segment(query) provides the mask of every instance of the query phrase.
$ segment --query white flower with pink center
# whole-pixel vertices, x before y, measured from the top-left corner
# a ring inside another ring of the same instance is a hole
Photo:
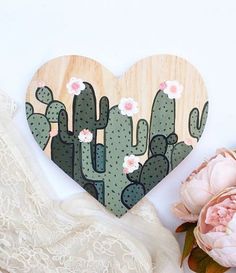
[[[126,115],[130,117],[131,117],[135,114],[138,113],[138,103],[132,98],[121,98],[120,102],[118,106],[119,110],[120,110],[122,115]]]
[[[72,77],[68,83],[67,83],[66,87],[68,91],[68,93],[74,95],[78,95],[85,89],[85,85],[82,80],[75,77]]]
[[[167,94],[170,99],[177,99],[181,97],[183,90],[183,85],[181,85],[178,81],[174,80],[172,81],[166,81],[160,85],[161,90],[163,90],[165,94]]]
[[[86,129],[83,129],[79,134],[78,139],[79,137],[80,142],[86,143],[90,143],[92,141],[93,137],[93,135],[90,130]]]
[[[128,173],[132,173],[133,172],[139,168],[139,163],[140,161],[138,157],[132,154],[128,156],[126,156],[124,157],[123,168],[123,173],[128,174]]]

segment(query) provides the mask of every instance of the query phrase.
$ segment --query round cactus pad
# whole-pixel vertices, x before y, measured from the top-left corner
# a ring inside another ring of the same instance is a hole
[[[206,123],[208,112],[207,92],[203,80],[195,68],[184,59],[169,55],[156,55],[142,60],[133,65],[122,77],[118,78],[96,61],[80,56],[65,56],[54,59],[43,65],[35,74],[28,88],[26,102],[26,113],[29,127],[35,140],[47,156],[60,168],[108,209],[119,217],[123,215],[177,166],[190,153],[201,137]]]

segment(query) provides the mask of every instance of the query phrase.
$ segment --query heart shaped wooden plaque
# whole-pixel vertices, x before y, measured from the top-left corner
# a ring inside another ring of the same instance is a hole
[[[158,55],[141,60],[130,68],[121,78],[117,78],[99,63],[91,59],[79,56],[65,56],[54,59],[42,66],[35,74],[28,88],[26,102],[26,113],[29,126],[34,138],[50,159],[101,203],[116,215],[120,217],[154,187],[189,154],[200,138],[203,132],[207,118],[208,110],[207,93],[203,80],[195,68],[185,60],[176,56],[164,55]]]

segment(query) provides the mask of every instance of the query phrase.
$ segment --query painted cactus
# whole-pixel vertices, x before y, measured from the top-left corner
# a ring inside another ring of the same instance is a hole
[[[208,113],[208,102],[206,102],[204,106],[202,112],[201,117],[200,119],[200,114],[198,108],[193,108],[191,112],[190,111],[189,122],[189,129],[190,135],[198,140],[199,140],[202,134],[205,127],[206,122]]]
[[[64,104],[60,102],[53,99],[53,94],[50,88],[46,86],[37,88],[35,95],[37,99],[40,102],[47,105],[46,109],[45,114],[39,113],[34,113],[34,109],[32,105],[31,104],[27,102],[26,105],[26,114],[29,126],[33,135],[40,147],[44,150],[49,142],[50,136],[51,127],[51,123],[56,123],[58,119],[58,117],[60,110],[65,109],[65,108]]]
[[[107,124],[109,113],[109,102],[106,96],[100,99],[99,108],[100,114],[98,120],[97,117],[96,100],[95,93],[93,88],[90,84],[85,82],[85,88],[79,95],[75,95],[73,101],[73,114],[72,133],[68,129],[68,116],[65,110],[60,111],[58,121],[58,126],[59,128],[58,133],[61,141],[66,145],[73,145],[73,156],[72,160],[73,166],[73,173],[72,178],[83,186],[89,181],[85,177],[82,172],[81,153],[81,143],[78,137],[82,130],[87,129],[93,134],[93,139],[89,146],[91,146],[91,154],[93,167],[96,168],[96,140],[97,130],[105,128]],[[55,157],[55,153],[60,153],[64,152],[53,148],[52,152]],[[88,187],[92,189],[89,185]]]
[[[169,162],[165,154],[167,150],[168,144],[168,138],[171,143],[178,140],[176,134],[172,134],[166,138],[164,135],[158,135],[152,138],[149,149],[151,152],[151,156],[147,159],[143,165],[140,164],[139,169],[127,175],[127,178],[132,182],[141,184],[144,186],[145,192],[149,191],[165,177],[169,172]],[[124,196],[122,200],[125,200]]]
[[[173,169],[179,165],[187,156],[192,150],[194,148],[190,145],[188,145],[184,142],[179,142],[173,147],[171,155],[171,168]]]
[[[142,119],[138,121],[137,130],[137,138],[136,145],[133,144],[133,123],[132,118],[121,114],[117,106],[113,106],[110,110],[109,118],[107,126],[104,131],[105,161],[105,171],[99,172],[93,168],[91,153],[91,145],[84,143],[82,145],[82,153],[83,175],[89,180],[97,181],[100,180],[104,181],[105,201],[105,205],[118,216],[123,215],[128,209],[121,203],[121,193],[128,184],[128,180],[126,176],[123,172],[122,164],[125,156],[132,154],[137,155],[143,155],[146,151],[147,147],[148,125],[147,121]]]
[[[154,100],[151,113],[150,125],[150,129],[149,140],[151,143],[152,138],[157,135],[163,135],[166,137],[175,131],[175,101],[174,99],[170,99],[167,94],[165,94],[163,90],[159,90],[156,95],[154,99]]]

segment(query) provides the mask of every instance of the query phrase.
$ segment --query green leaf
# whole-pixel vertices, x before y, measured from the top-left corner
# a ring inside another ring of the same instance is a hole
[[[224,267],[219,264],[213,260],[212,261],[212,262],[208,265],[206,269],[206,273],[223,273],[227,271],[228,270],[230,269],[225,267]]]
[[[196,227],[197,225],[197,223],[193,223],[188,222],[181,224],[178,228],[177,226],[176,233],[178,233],[185,232],[189,230],[190,229],[192,229],[192,227]]]
[[[193,249],[189,257],[188,262],[189,268],[193,271],[199,273],[222,273],[226,272],[229,268],[227,268],[223,267],[216,262],[206,253],[198,247],[197,247]]]
[[[182,266],[184,259],[190,254],[196,243],[196,240],[194,234],[194,229],[196,225],[197,224],[191,224],[190,226],[190,223],[185,223],[189,225],[187,225],[181,228],[186,228],[187,230],[185,238],[184,246],[182,254],[181,262],[181,266]]]
[[[202,250],[198,247],[197,247],[192,250],[188,260],[188,264],[190,269],[195,272],[200,273],[204,273],[206,272],[206,268],[210,257]]]

